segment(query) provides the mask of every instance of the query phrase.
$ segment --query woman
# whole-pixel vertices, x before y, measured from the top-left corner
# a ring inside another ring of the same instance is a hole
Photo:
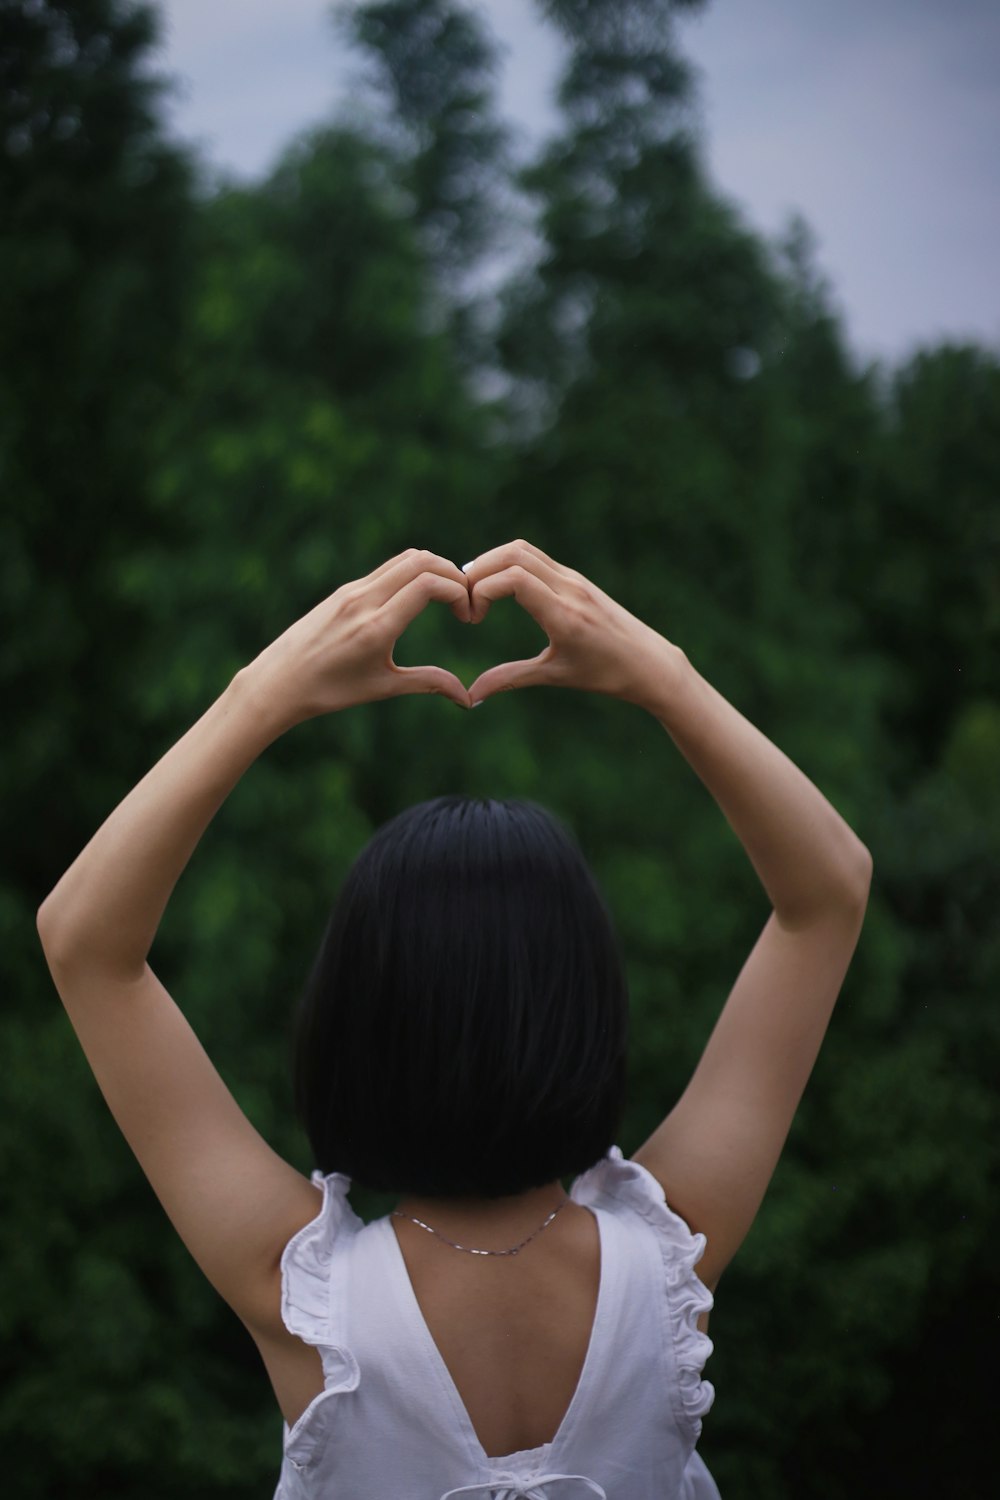
[[[748,1232],[770,1181],[861,932],[873,864],[868,850],[811,782],[695,670],[680,648],[642,623],[581,575],[518,540],[464,566],[412,549],[331,595],[259,654],[112,813],[39,909],[38,930],[55,983],[110,1108],[185,1245],[257,1342],[286,1424],[279,1494],[289,1497],[530,1496],[537,1500],[657,1500],[718,1494],[695,1446],[714,1391],[703,1378],[709,1313],[720,1278]],[[504,689],[554,685],[615,696],[654,715],[715,798],[744,847],[774,908],[739,974],[685,1093],[629,1161],[614,1142],[623,1102],[626,990],[606,908],[569,834],[533,805],[448,797],[409,811],[377,834],[346,881],[318,955],[300,1021],[296,1088],[319,1168],[308,1179],[274,1154],[245,1118],[146,959],[169,895],[208,823],[245,770],[280,734],[317,715],[413,691],[437,692],[468,708]],[[393,643],[432,598],[474,625],[502,597],[515,596],[550,641],[535,659],[492,667],[468,689],[443,668],[395,666]],[[402,1193],[393,1213],[364,1226],[345,1199],[352,1178]]]

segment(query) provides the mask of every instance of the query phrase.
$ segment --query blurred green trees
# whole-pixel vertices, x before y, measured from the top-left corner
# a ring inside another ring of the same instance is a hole
[[[245,187],[206,177],[159,123],[160,82],[146,71],[158,13],[120,0],[0,0],[0,672],[10,711],[3,746],[7,814],[0,896],[6,982],[0,1034],[6,1084],[0,1425],[16,1494],[270,1495],[281,1427],[256,1351],[191,1263],[112,1125],[52,989],[35,933],[34,909],[115,804],[259,649],[320,598],[410,544],[464,560],[520,534],[582,571],[667,637],[816,781],[874,851],[875,881],[867,924],[825,1047],[758,1223],[719,1289],[708,1372],[719,1392],[701,1446],[726,1498],[977,1493],[985,1397],[959,1375],[982,1360],[995,1305],[1000,853],[1000,511],[1000,359],[971,346],[925,349],[901,369],[860,368],[846,346],[801,221],[774,245],[751,232],[705,177],[689,81],[667,0],[549,0],[537,9],[566,39],[559,133],[517,163],[493,95],[498,53],[478,11],[444,0],[338,5],[339,22],[371,69],[369,107],[301,133],[266,180]],[[310,1165],[290,1112],[289,1018],[340,877],[372,828],[405,804],[452,789],[538,798],[572,822],[608,894],[623,937],[633,996],[633,1093],[620,1144],[630,1154],[680,1093],[769,906],[727,823],[654,721],[629,706],[568,693],[522,693],[468,716],[423,697],[364,707],[289,733],[249,771],[207,833],[166,912],[151,958],[258,1128],[303,1169]],[[462,675],[542,647],[539,629],[510,603],[470,634],[433,608],[399,642],[398,662],[437,661]],[[477,284],[476,267],[523,221],[538,242],[493,295]],[[366,1218],[390,1206],[358,1186],[353,1201]],[[56,1411],[47,1443],[26,1440]]]

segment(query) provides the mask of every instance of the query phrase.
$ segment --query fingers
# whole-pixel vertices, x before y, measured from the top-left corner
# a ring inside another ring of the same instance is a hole
[[[579,580],[579,575],[559,565],[540,549],[520,538],[488,551],[460,570],[451,560],[427,550],[410,548],[388,560],[360,581],[366,595],[378,605],[382,605],[407,584],[424,572],[432,572],[464,584],[471,601],[477,584],[487,577],[518,565],[547,583],[552,592],[558,593]],[[459,597],[452,602],[452,610],[460,620],[479,622],[485,615],[494,596],[483,594],[479,610],[465,611]]]
[[[444,669],[432,666],[400,667],[393,664],[393,673],[399,680],[399,695],[421,692],[438,694],[449,698],[464,708],[472,707],[469,692],[457,677]]]
[[[466,597],[466,604],[462,602],[457,592],[453,599],[453,610],[464,623],[468,621],[468,585],[465,575],[454,562],[430,551],[411,548],[386,562],[363,580],[367,597],[378,606],[385,604],[406,585],[424,573],[431,573],[456,582]]]
[[[521,539],[487,551],[461,571],[452,561],[430,552],[411,548],[386,562],[355,586],[375,606],[387,640],[395,641],[432,599],[448,604],[460,620],[477,622],[483,619],[493,601],[513,596],[551,638],[560,605],[560,593],[570,592],[580,576],[560,566],[539,549]],[[535,658],[505,663],[481,674],[469,691],[452,672],[433,666],[407,668],[388,662],[399,693],[434,692],[467,708],[500,691],[559,681],[551,640]]]
[[[513,596],[548,635],[555,622],[559,595],[548,583],[519,563],[497,572],[488,574],[473,585],[471,592],[471,619],[474,624],[482,621],[492,602],[501,598]]]
[[[492,549],[482,554],[471,563],[466,564],[463,570],[466,577],[481,577],[486,573],[517,562],[528,564],[532,561],[551,570],[553,575],[568,574],[569,570],[564,569],[539,548],[523,539],[516,539]]]
[[[432,571],[421,572],[404,584],[379,611],[379,621],[385,625],[387,635],[394,642],[432,599],[450,604],[460,619],[467,621],[469,617],[469,598],[464,576],[456,569],[460,582]],[[402,667],[389,663],[400,695],[421,692],[435,693],[449,698],[464,708],[471,706],[467,689],[454,674],[436,666]],[[394,573],[388,572],[384,578],[391,578]]]
[[[436,572],[420,572],[396,591],[382,607],[378,615],[379,623],[385,625],[387,636],[394,642],[432,599],[449,604],[461,620],[469,620],[469,597],[464,578],[459,574],[461,582],[455,581]]]
[[[479,585],[487,578],[516,566],[545,583],[552,592],[557,594],[566,588],[572,576],[568,570],[561,567],[539,549],[526,541],[519,539],[488,551],[464,566],[463,575],[468,581],[473,606],[471,619],[478,624],[485,615],[493,598],[501,597],[479,589]],[[521,604],[526,601],[516,594]]]
[[[469,704],[473,707],[487,698],[501,691],[531,686],[552,685],[555,681],[550,665],[554,654],[550,644],[534,658],[505,663],[484,672],[472,684],[468,690]]]

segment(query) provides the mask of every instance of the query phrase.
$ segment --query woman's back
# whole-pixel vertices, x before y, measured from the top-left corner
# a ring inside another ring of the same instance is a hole
[[[513,1276],[522,1255],[497,1263],[471,1256],[451,1282],[420,1247],[408,1263],[391,1215],[364,1225],[346,1201],[350,1180],[340,1173],[327,1176],[322,1212],[291,1239],[283,1258],[283,1316],[289,1333],[319,1349],[324,1377],[309,1404],[285,1434],[280,1500],[313,1500],[335,1494],[406,1495],[418,1500],[509,1491],[559,1500],[592,1494],[638,1500],[717,1494],[694,1449],[715,1391],[701,1374],[712,1345],[696,1325],[713,1301],[694,1269],[706,1245],[668,1208],[660,1184],[616,1148],[573,1182],[562,1235],[530,1262],[544,1235],[526,1247],[522,1277]]]
[[[420,1313],[463,1402],[478,1439],[488,1456],[501,1456],[545,1445],[553,1440],[578,1385],[592,1335],[600,1278],[600,1242],[596,1219],[589,1209],[570,1202],[532,1244],[516,1256],[463,1256],[406,1219],[393,1219],[395,1234]],[[491,1224],[468,1234],[469,1244],[487,1246],[517,1243],[518,1228]]]
[[[502,1456],[547,1445],[554,1438],[577,1389],[591,1339],[599,1291],[601,1264],[599,1231],[594,1213],[570,1200],[528,1252],[513,1256],[464,1257],[405,1218],[392,1220],[400,1255],[419,1313],[465,1408],[477,1438],[488,1456]],[[275,1326],[259,1343],[281,1411],[290,1428],[323,1387],[322,1364],[316,1350],[280,1324],[281,1277],[275,1277]],[[517,1226],[503,1227],[494,1220],[478,1234],[470,1223],[469,1243],[486,1245],[490,1237],[517,1243]]]

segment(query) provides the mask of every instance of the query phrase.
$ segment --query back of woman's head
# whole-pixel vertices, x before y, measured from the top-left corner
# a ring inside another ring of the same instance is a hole
[[[370,1189],[433,1197],[495,1197],[518,1193],[587,1170],[615,1142],[625,1102],[629,994],[608,908],[573,835],[548,811],[532,802],[449,795],[415,805],[381,826],[357,858],[341,887],[306,987],[295,1036],[295,1100],[321,1172],[341,1171]]]

